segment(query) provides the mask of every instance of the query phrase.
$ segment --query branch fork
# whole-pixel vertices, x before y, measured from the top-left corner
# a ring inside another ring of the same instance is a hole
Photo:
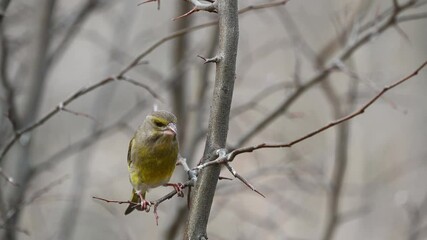
[[[194,5],[194,6],[191,10],[184,14],[173,19],[174,21],[181,18],[188,16],[196,12],[201,11],[212,12],[217,13],[218,11],[218,4],[216,0],[214,1],[207,1],[210,3],[204,3],[198,0],[184,0],[188,2],[189,2]]]
[[[217,63],[221,61],[222,57],[218,56],[213,57],[211,58],[207,58],[200,55],[197,55],[197,57],[202,58],[200,59],[204,60],[204,64],[211,63]]]

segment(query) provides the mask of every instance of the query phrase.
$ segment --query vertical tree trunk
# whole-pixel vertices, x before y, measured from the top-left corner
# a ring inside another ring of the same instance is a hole
[[[219,59],[216,70],[216,75],[209,120],[208,134],[203,157],[204,161],[210,157],[216,149],[225,148],[228,130],[229,117],[234,85],[239,30],[238,23],[238,13],[237,0],[218,0],[219,30],[219,52],[217,56]],[[220,166],[212,166],[201,171],[193,191],[192,192],[190,211],[185,230],[184,239],[207,239],[207,225],[214,195],[220,171]]]

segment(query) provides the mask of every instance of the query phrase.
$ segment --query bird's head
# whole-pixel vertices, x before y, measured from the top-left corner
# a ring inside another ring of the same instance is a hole
[[[142,127],[145,134],[149,136],[152,140],[156,140],[160,139],[164,140],[169,139],[176,140],[177,130],[176,124],[177,120],[176,117],[172,113],[165,111],[155,111],[147,116]]]

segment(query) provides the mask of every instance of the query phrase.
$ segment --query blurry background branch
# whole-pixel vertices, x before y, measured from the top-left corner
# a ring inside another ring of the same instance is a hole
[[[0,3],[0,24],[2,24],[4,16],[9,5],[11,0],[1,0]]]
[[[361,27],[361,31],[357,33],[354,37],[348,38],[344,47],[337,52],[336,56],[332,57],[324,66],[318,66],[319,70],[317,74],[298,87],[287,99],[277,106],[275,110],[268,114],[245,133],[243,135],[233,147],[238,147],[244,144],[270,124],[274,120],[288,110],[293,103],[302,96],[304,92],[321,82],[335,70],[340,70],[339,65],[350,57],[358,49],[370,41],[374,37],[393,26],[398,22],[398,15],[414,6],[418,1],[411,1],[391,10],[387,10],[383,13],[379,14],[379,17]]]

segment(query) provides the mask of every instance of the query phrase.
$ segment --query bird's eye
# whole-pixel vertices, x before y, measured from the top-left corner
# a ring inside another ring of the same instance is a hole
[[[158,127],[164,127],[165,125],[163,122],[156,120],[155,119],[154,124]]]

